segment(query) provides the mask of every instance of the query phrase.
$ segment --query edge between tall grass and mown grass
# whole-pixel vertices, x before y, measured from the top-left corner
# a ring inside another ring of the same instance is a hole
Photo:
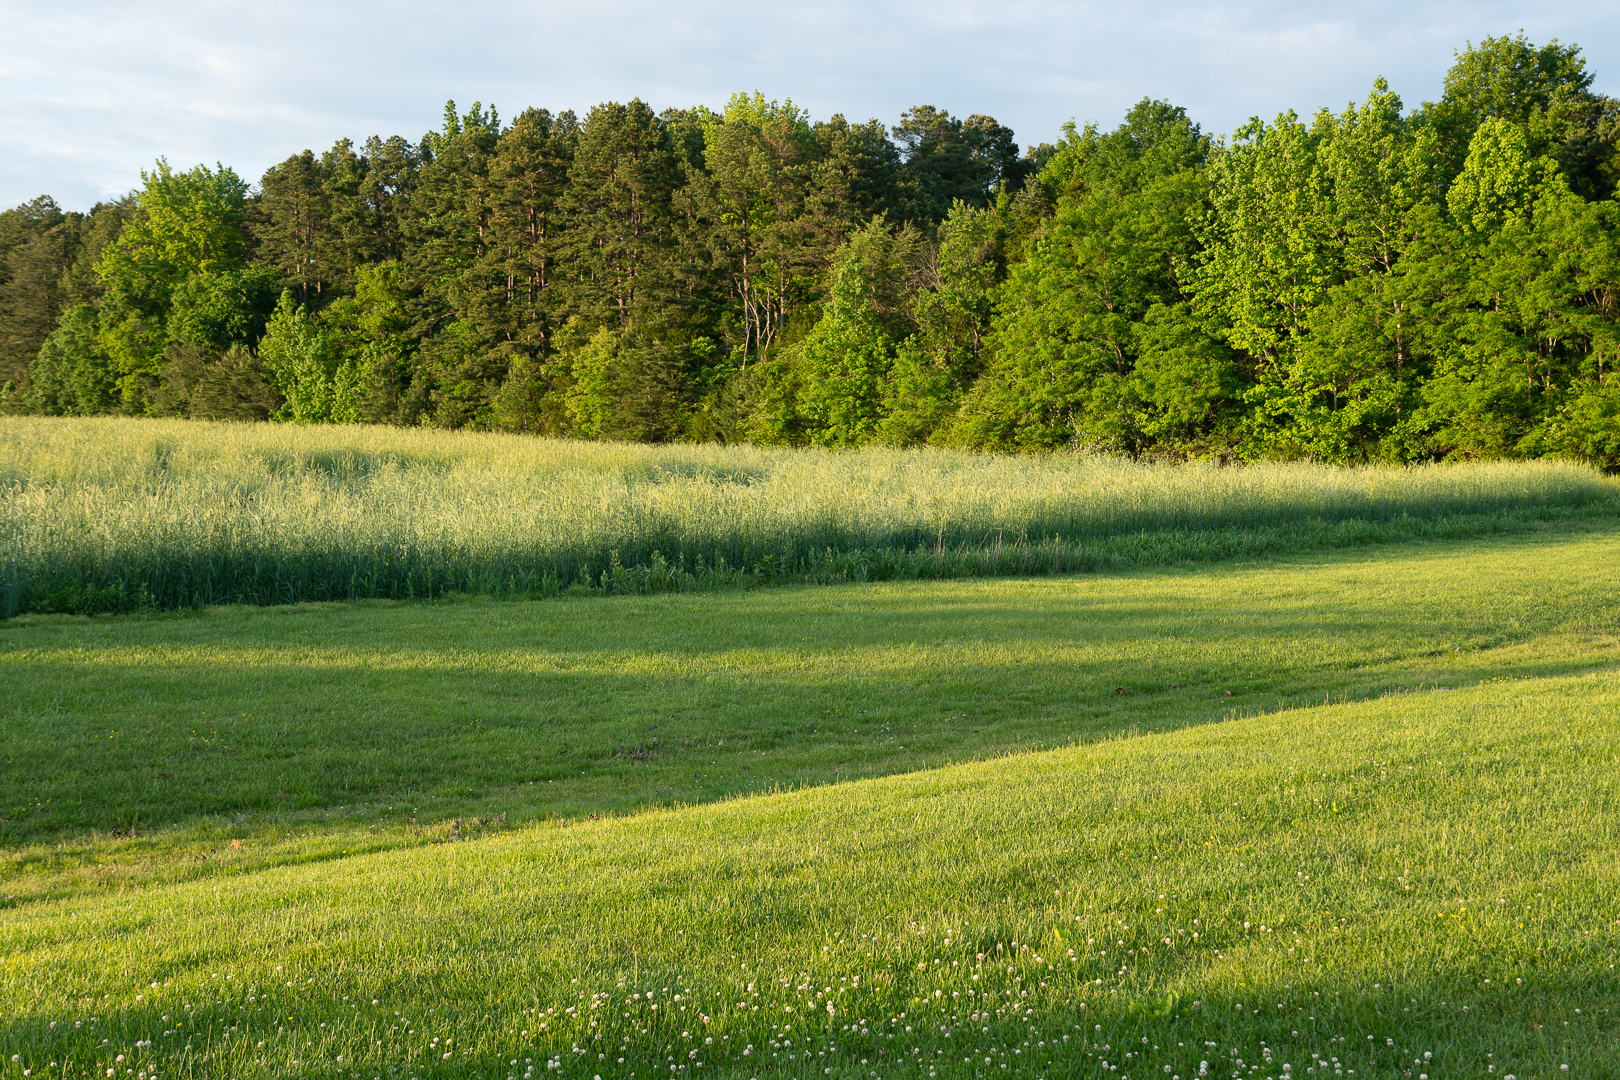
[[[582,568],[577,578],[520,567],[444,567],[429,560],[364,572],[337,559],[303,565],[296,576],[270,565],[222,566],[206,577],[167,573],[162,590],[152,590],[146,567],[57,576],[50,584],[28,588],[14,578],[0,585],[0,611],[8,617],[25,613],[99,615],[229,604],[270,605],[374,599],[423,600],[463,594],[536,601],[567,595],[640,595],[735,590],[781,585],[830,585],[865,582],[1047,576],[1273,557],[1413,541],[1454,541],[1531,532],[1555,522],[1563,524],[1620,518],[1620,503],[1606,502],[1581,507],[1551,506],[1477,514],[1428,517],[1403,516],[1385,521],[1309,519],[1259,528],[1147,531],[1095,540],[1015,539],[974,546],[824,550],[789,560],[767,557],[746,568],[669,560],[655,549],[645,563],[624,565],[617,552],[609,552],[605,569]]]
[[[0,618],[27,612],[89,614],[131,610],[472,594],[538,599],[570,592],[614,594],[749,588],[757,585],[1054,574],[1268,556],[1405,540],[1470,538],[1530,530],[1555,520],[1620,514],[1620,484],[1581,466],[1558,462],[1341,469],[1312,465],[1153,465],[1075,456],[1001,457],[941,451],[791,451],[748,447],[622,446],[463,433],[114,420],[2,420],[0,432]]]

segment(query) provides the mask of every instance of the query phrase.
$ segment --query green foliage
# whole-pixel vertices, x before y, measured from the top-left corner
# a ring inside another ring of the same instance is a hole
[[[465,115],[458,115],[455,100],[448,100],[444,106],[442,130],[435,132],[429,132],[424,143],[435,157],[454,152],[455,143],[464,136],[493,138],[499,135],[501,130],[497,111],[492,104],[487,114],[483,111],[481,102],[474,102]]]
[[[991,327],[994,298],[1007,270],[1007,230],[1003,207],[976,209],[958,200],[940,225],[938,245],[923,253],[922,284],[911,304],[917,339],[901,347],[888,386],[880,439],[894,446],[947,441],[962,398],[982,372]]]
[[[718,420],[727,442],[743,442],[772,447],[801,445],[805,443],[805,419],[799,411],[804,375],[801,362],[803,341],[779,348],[773,357],[742,370],[721,389],[711,414]]]
[[[1571,449],[1584,457],[1598,444],[1579,437],[1567,448],[1562,441],[1560,415],[1572,400],[1605,388],[1611,377],[1608,370],[1620,339],[1609,300],[1620,281],[1615,239],[1616,209],[1613,204],[1589,204],[1571,194],[1555,172],[1531,190],[1518,192],[1501,212],[1500,227],[1487,231],[1464,231],[1455,246],[1462,275],[1456,311],[1448,327],[1453,336],[1438,348],[1433,377],[1424,386],[1422,419],[1431,423],[1430,445],[1453,456],[1531,456]]]
[[[138,213],[128,221],[116,242],[105,248],[97,268],[105,294],[100,319],[101,346],[117,364],[123,408],[133,412],[144,411],[157,379],[163,351],[170,335],[167,323],[173,296],[193,275],[226,273],[239,269],[248,249],[243,229],[247,184],[224,165],[213,171],[201,165],[185,173],[176,172],[161,158],[153,172],[142,172],[143,188],[137,197]]]
[[[824,211],[816,205],[816,160],[822,155],[806,113],[791,102],[767,101],[760,93],[734,95],[723,114],[702,113],[703,168],[689,169],[687,183],[674,202],[685,218],[686,244],[695,257],[685,273],[720,291],[727,309],[718,327],[732,345],[739,367],[763,359],[797,310],[813,297],[836,230],[825,229]]]
[[[242,346],[232,345],[221,354],[185,342],[171,346],[166,355],[163,387],[154,398],[164,415],[181,415],[195,419],[229,420],[262,422],[270,418],[285,401],[272,385],[265,367],[253,353]]]
[[[152,172],[142,172],[143,188],[138,197],[139,214],[126,225],[117,243],[104,254],[99,270],[105,280],[118,281],[128,278],[145,279],[169,289],[196,273],[214,273],[236,269],[247,253],[242,227],[248,185],[223,164],[213,171],[202,165],[178,174],[161,158]]]
[[[895,356],[896,342],[909,339],[915,326],[910,309],[910,296],[923,240],[910,226],[895,231],[881,218],[876,218],[848,240],[835,257],[830,293],[821,318],[804,341],[801,364],[803,380],[799,406],[811,444],[833,447],[857,447],[875,439],[883,423],[887,378]]]
[[[1380,81],[1363,104],[1336,115],[1323,111],[1308,126],[1287,115],[1270,128],[1251,123],[1242,142],[1217,158],[1213,168],[1215,213],[1206,226],[1200,264],[1191,282],[1198,310],[1225,327],[1224,337],[1251,361],[1240,436],[1251,452],[1342,461],[1377,459],[1415,404],[1415,385],[1423,375],[1414,316],[1427,306],[1406,260],[1407,253],[1437,239],[1433,200],[1439,190],[1432,130],[1421,121],[1403,117],[1401,101]]]
[[[1530,156],[1528,140],[1523,130],[1503,120],[1489,119],[1478,128],[1471,142],[1467,159],[1461,172],[1453,181],[1446,195],[1448,209],[1459,226],[1468,232],[1489,233],[1498,230],[1511,218],[1522,215],[1528,210],[1532,193],[1542,178],[1543,171]]]
[[[10,383],[10,392],[0,404],[0,410],[16,412],[28,393],[30,363],[53,331],[62,312],[75,301],[88,298],[72,296],[66,269],[75,261],[82,234],[82,216],[64,214],[52,198],[43,196],[0,214],[0,383]]]
[[[996,309],[991,365],[975,386],[956,434],[961,441],[1007,449],[1037,449],[1071,445],[1133,451],[1146,449],[1154,415],[1167,408],[1185,417],[1187,406],[1174,387],[1178,380],[1217,390],[1224,381],[1199,372],[1177,377],[1163,370],[1179,358],[1219,356],[1220,349],[1197,343],[1203,327],[1187,315],[1177,271],[1198,250],[1192,226],[1203,206],[1205,184],[1200,166],[1208,144],[1181,110],[1162,102],[1144,101],[1133,109],[1125,124],[1111,134],[1069,127],[1045,177],[1059,201],[1055,215],[1026,243],[1024,260],[1012,268]],[[1155,370],[1138,379],[1137,364],[1145,346],[1156,351]],[[1168,346],[1166,321],[1181,321],[1177,345]],[[1173,398],[1160,404],[1151,394],[1161,388]],[[1209,431],[1188,432],[1195,442]]]
[[[1232,350],[1182,303],[1154,305],[1132,335],[1136,353],[1129,390],[1135,409],[1134,419],[1143,447],[1165,448],[1186,456],[1223,458],[1231,455],[1241,381]]]
[[[585,438],[597,437],[612,428],[612,413],[617,396],[614,392],[614,379],[619,353],[619,337],[611,330],[603,326],[581,347],[566,354],[560,374],[571,384],[564,397],[565,406],[577,432]]]
[[[353,368],[362,394],[360,419],[400,423],[416,421],[423,406],[421,383],[413,377],[419,340],[413,329],[411,294],[402,265],[392,260],[358,269],[354,295],[334,302],[322,311],[317,322],[334,352]]]
[[[29,393],[29,411],[51,416],[92,416],[113,411],[117,403],[116,395],[117,369],[111,358],[102,350],[96,311],[88,304],[80,304],[63,313],[58,327],[44,342],[32,367],[32,383]]]
[[[1605,370],[1602,382],[1589,386],[1565,405],[1559,417],[1552,437],[1558,447],[1576,459],[1592,463],[1612,472],[1620,467],[1620,385],[1616,385],[1614,373]],[[1607,366],[1612,368],[1612,359]]]
[[[283,403],[272,419],[300,423],[355,423],[361,419],[360,399],[363,388],[363,373],[357,360],[338,357],[326,332],[293,298],[290,291],[283,292],[260,344],[259,357]]]
[[[686,407],[682,357],[662,343],[633,334],[620,334],[605,326],[577,346],[563,349],[548,369],[553,385],[566,387],[562,395],[573,432],[584,437],[639,442],[663,442],[676,437],[684,427]]]
[[[881,417],[873,441],[897,447],[925,445],[947,432],[958,407],[961,389],[951,370],[933,356],[917,347],[914,338],[898,346],[893,362],[884,377],[877,411]]]
[[[866,281],[861,268],[855,264],[842,267],[834,279],[833,291],[820,322],[805,343],[803,363],[806,379],[800,405],[812,444],[835,447],[856,447],[872,440],[879,428],[884,384],[893,360],[894,344],[865,306]]]
[[[95,269],[103,251],[117,236],[132,208],[128,199],[115,204],[98,204],[87,214],[62,211],[51,198],[43,197],[0,214],[0,388],[9,383],[10,391],[0,389],[0,412],[26,412],[57,408],[57,391],[54,387],[40,395],[32,392],[36,365],[46,342],[60,326],[66,313],[81,305],[94,306],[102,296]],[[77,402],[76,408],[111,409],[113,402],[93,392]],[[59,349],[45,365],[54,371],[46,375],[47,381],[61,381]],[[87,357],[91,352],[81,348],[77,353]]]
[[[909,109],[892,131],[905,163],[900,173],[903,217],[923,225],[941,221],[958,201],[980,208],[994,198],[997,191],[1022,185],[1028,165],[1020,159],[1012,131],[985,114],[971,115],[965,120],[952,117],[946,110],[924,105]]]
[[[301,304],[316,304],[349,281],[354,255],[346,233],[350,230],[358,199],[355,183],[358,163],[348,146],[341,144],[319,159],[308,149],[267,170],[261,181],[252,230],[259,244],[258,258],[280,273],[281,280],[275,284],[293,287]]]
[[[572,222],[563,255],[567,278],[568,308],[594,326],[658,329],[679,318],[671,309],[676,253],[671,199],[683,172],[668,132],[645,102],[635,100],[626,105],[610,103],[594,107],[584,121],[570,170],[566,209]]]
[[[151,599],[144,587],[137,583],[133,588],[121,581],[101,587],[70,581],[35,599],[30,608],[32,613],[89,616],[112,614],[125,614],[143,610],[151,606]]]
[[[1605,158],[1613,154],[1616,132],[1600,130],[1606,110],[1602,101],[1589,90],[1595,80],[1577,46],[1552,41],[1538,48],[1521,34],[1510,37],[1489,37],[1460,51],[1446,77],[1441,102],[1426,107],[1440,136],[1440,149],[1448,156],[1449,172],[1459,172],[1478,129],[1494,119],[1522,131],[1530,144],[1530,156],[1556,155],[1569,171],[1571,180],[1582,187],[1600,183]]]
[[[222,352],[234,345],[255,347],[264,333],[282,291],[280,276],[272,267],[252,266],[237,270],[193,274],[175,288],[166,326],[171,339]]]
[[[563,229],[559,211],[579,134],[576,119],[570,111],[554,117],[545,110],[526,109],[502,136],[488,165],[489,239],[481,265],[456,294],[464,298],[463,306],[489,326],[488,336],[499,342],[495,347],[506,363],[531,372],[552,345],[552,335],[561,321],[555,287]],[[528,377],[519,373],[518,386]]]

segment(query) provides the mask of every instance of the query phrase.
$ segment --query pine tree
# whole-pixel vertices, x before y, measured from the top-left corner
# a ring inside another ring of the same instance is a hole
[[[259,242],[258,260],[279,268],[301,304],[318,305],[330,292],[341,269],[340,247],[333,223],[334,200],[329,186],[332,179],[326,162],[306,150],[269,169],[262,177],[254,232]]]
[[[591,327],[610,326],[618,330],[651,329],[668,322],[680,322],[671,308],[675,299],[675,265],[678,255],[670,201],[683,176],[667,130],[647,105],[637,99],[627,104],[609,103],[593,107],[582,125],[563,205],[567,226],[563,249],[568,275],[565,285],[569,310]]]
[[[517,353],[533,357],[544,356],[553,322],[551,287],[561,243],[560,203],[566,195],[569,173],[578,140],[578,124],[570,111],[553,118],[547,110],[525,110],[502,136],[487,170],[488,204],[491,209],[489,241],[484,261],[503,307],[498,331]]]

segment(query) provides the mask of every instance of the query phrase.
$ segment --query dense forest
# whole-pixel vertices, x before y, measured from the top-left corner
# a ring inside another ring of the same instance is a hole
[[[529,108],[504,125],[493,108],[447,106],[441,128],[416,141],[378,137],[291,156],[252,185],[224,166],[178,171],[161,159],[129,197],[76,214],[43,197],[0,215],[0,411],[422,425],[624,440],[697,440],[834,446],[938,444],[999,450],[1074,448],[1145,456],[1350,461],[1565,456],[1620,467],[1620,102],[1598,94],[1576,45],[1534,45],[1520,36],[1487,39],[1458,53],[1440,100],[1410,111],[1381,78],[1361,105],[1246,123],[1227,139],[1210,137],[1176,105],[1144,99],[1112,130],[1066,125],[1059,142],[1021,150],[993,118],[917,106],[892,125],[813,119],[794,105],[738,94],[720,111],[607,103],[583,116]]]

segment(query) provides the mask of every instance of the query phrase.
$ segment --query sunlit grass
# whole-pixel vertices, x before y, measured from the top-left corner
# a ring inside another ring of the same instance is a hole
[[[1587,468],[1558,462],[1360,469],[1284,464],[1235,468],[1153,465],[1075,456],[1003,457],[950,452],[869,450],[853,453],[704,446],[655,447],[550,441],[511,436],[382,428],[315,428],[102,419],[4,418],[0,428],[0,616],[37,606],[64,589],[106,589],[167,608],[240,600],[258,603],[469,592],[551,595],[573,587],[641,591],[779,579],[853,580],[1075,570],[1422,535],[1442,519],[1523,517],[1612,499],[1617,487]],[[1462,532],[1489,532],[1501,522],[1471,521]]]
[[[1269,714],[1210,726],[806,791],[271,870],[229,883],[198,882],[0,913],[0,1006],[12,1075],[307,1076],[793,1076],[972,1077],[1415,1076],[1613,1076],[1620,1063],[1615,1036],[1620,940],[1620,682],[1605,674],[1501,683]]]

